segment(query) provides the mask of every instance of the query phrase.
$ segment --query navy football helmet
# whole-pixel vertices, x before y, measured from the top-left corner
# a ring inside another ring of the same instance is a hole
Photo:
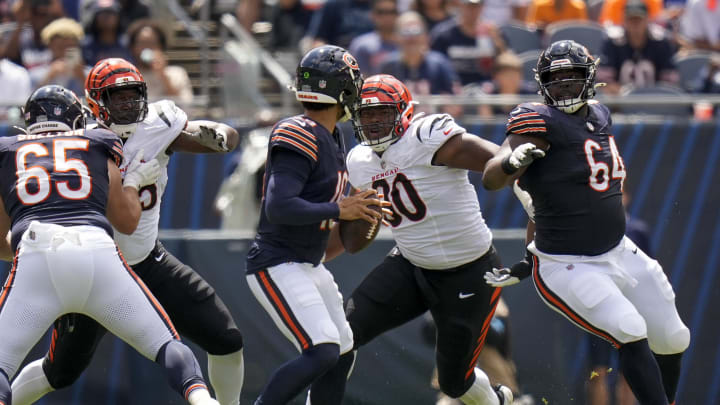
[[[535,78],[540,88],[540,94],[544,96],[546,104],[551,105],[567,113],[574,113],[587,103],[587,100],[593,98],[595,94],[595,79],[598,61],[589,52],[586,47],[572,40],[561,40],[553,43],[540,54],[535,71]],[[577,77],[554,79],[552,74],[559,71],[571,71],[581,73]],[[565,92],[562,96],[558,95]]]
[[[325,45],[311,50],[304,55],[297,68],[295,86],[296,99],[302,102],[315,103],[338,104],[342,107],[344,113],[340,120],[345,121],[354,117],[360,100],[359,96],[363,81],[356,59],[346,50],[340,47],[329,45]]]
[[[55,85],[48,85],[39,88],[32,93],[23,109],[23,111],[27,132],[31,134],[46,132],[60,132],[69,131],[85,127],[85,117],[83,107],[80,101],[74,92],[61,86]]]

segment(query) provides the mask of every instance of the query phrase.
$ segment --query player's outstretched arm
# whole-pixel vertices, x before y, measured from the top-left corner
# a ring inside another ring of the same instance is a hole
[[[446,141],[437,151],[433,160],[433,164],[482,172],[485,170],[486,163],[497,153],[500,147],[494,143],[469,133],[461,133]]]
[[[9,232],[11,224],[11,220],[7,213],[5,209],[4,202],[0,198],[0,235],[7,236],[0,240],[0,260],[9,261],[13,260],[14,253],[12,250],[10,240],[10,234]]]
[[[496,154],[487,164],[483,176],[483,185],[486,189],[493,190],[498,190],[511,184],[516,179],[522,175],[527,167],[535,160],[544,157],[546,152],[549,148],[549,144],[546,140],[535,137],[516,135],[509,135],[505,140]]]
[[[194,153],[224,153],[229,152],[235,149],[239,142],[239,135],[237,131],[228,125],[212,121],[197,120],[188,122],[186,127],[169,147],[174,151]]]

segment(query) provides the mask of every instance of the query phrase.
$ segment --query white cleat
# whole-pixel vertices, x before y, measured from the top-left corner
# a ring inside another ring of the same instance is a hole
[[[495,392],[498,397],[500,405],[512,405],[513,401],[513,392],[507,387],[499,384],[494,387]]]

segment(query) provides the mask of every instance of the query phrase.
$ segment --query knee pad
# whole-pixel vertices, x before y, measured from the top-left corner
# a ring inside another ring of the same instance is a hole
[[[690,342],[690,330],[682,323],[672,328],[672,330],[667,333],[664,342],[652,342],[651,347],[654,353],[665,355],[681,353],[685,351],[688,347]]]
[[[319,322],[317,329],[322,335],[322,340],[319,340],[318,343],[331,343],[340,346],[341,342],[340,332],[337,326],[330,319],[326,319]]]
[[[233,328],[227,330],[219,336],[215,336],[208,346],[205,350],[208,354],[220,356],[236,352],[243,348],[243,338],[241,333],[237,328]]]
[[[617,317],[617,326],[620,336],[613,336],[622,343],[627,343],[636,341],[647,338],[647,325],[644,319],[637,312],[628,312]]]

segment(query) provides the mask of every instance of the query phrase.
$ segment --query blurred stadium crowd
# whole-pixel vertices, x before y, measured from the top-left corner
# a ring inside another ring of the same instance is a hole
[[[482,117],[504,116],[516,103],[533,98],[536,91],[533,69],[540,51],[553,40],[574,39],[586,45],[601,60],[598,81],[608,83],[598,92],[611,100],[635,94],[644,102],[616,104],[616,112],[644,112],[712,118],[718,103],[711,96],[720,94],[720,4],[715,0],[187,0],[0,0],[0,84],[0,121],[18,123],[19,108],[33,89],[46,84],[60,84],[83,95],[83,79],[89,68],[100,59],[113,56],[127,58],[140,68],[148,84],[150,102],[169,97],[192,112],[226,119],[249,114],[254,123],[274,120],[273,108],[279,106],[285,84],[278,73],[267,74],[274,64],[291,73],[304,52],[322,43],[335,44],[349,49],[357,58],[364,74],[391,73],[406,83],[417,99],[431,101],[433,95],[453,96],[460,106],[445,102],[427,103],[429,109],[439,106],[449,112]],[[243,38],[248,33],[238,55],[227,43]],[[645,101],[649,95],[662,106],[649,107]],[[221,33],[228,26],[234,37]],[[285,109],[298,107],[289,102]]]

